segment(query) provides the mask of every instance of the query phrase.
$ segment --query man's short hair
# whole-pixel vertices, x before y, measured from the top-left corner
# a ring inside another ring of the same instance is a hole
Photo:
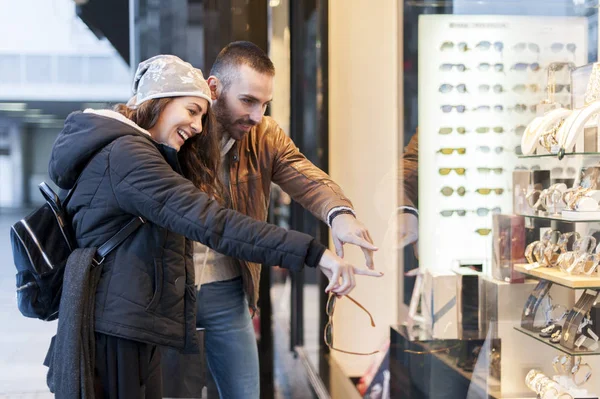
[[[275,70],[273,63],[264,51],[254,44],[247,41],[237,41],[229,44],[219,53],[210,71],[210,75],[217,77],[221,82],[223,86],[223,90],[226,90],[232,82],[237,68],[243,65],[247,65],[259,73],[274,76]]]

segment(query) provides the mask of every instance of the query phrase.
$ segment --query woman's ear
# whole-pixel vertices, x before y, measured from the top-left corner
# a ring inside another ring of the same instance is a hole
[[[216,77],[211,75],[207,80],[208,85],[211,92],[211,99],[213,100],[217,100],[220,93],[221,87],[220,80]]]

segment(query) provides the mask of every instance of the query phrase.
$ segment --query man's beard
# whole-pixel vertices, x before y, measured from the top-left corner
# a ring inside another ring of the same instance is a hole
[[[214,104],[213,108],[216,120],[218,125],[220,137],[223,137],[223,133],[226,133],[234,139],[239,139],[238,134],[239,135],[238,131],[241,130],[238,126],[244,124],[247,125],[252,126],[257,125],[248,118],[242,118],[235,120],[232,114],[229,110],[227,106],[228,103],[226,94],[222,93],[218,101]],[[235,131],[235,134],[231,134]]]

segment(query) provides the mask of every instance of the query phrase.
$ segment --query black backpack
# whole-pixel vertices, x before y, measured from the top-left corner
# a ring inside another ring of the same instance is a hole
[[[76,187],[71,188],[62,204],[57,194],[44,182],[39,185],[40,190],[46,201],[45,204],[12,226],[10,234],[14,261],[17,271],[16,279],[18,308],[24,316],[49,321],[56,319],[58,315],[64,272],[68,257],[77,246],[68,216],[66,212],[66,206]],[[100,265],[106,256],[146,221],[140,217],[135,217],[104,244],[98,248],[94,262],[94,266]]]

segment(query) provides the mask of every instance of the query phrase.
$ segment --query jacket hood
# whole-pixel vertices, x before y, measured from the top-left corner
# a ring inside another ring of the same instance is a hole
[[[151,140],[150,133],[122,115],[114,111],[108,110],[94,110],[88,109],[83,112],[79,111],[71,113],[67,118],[63,129],[57,138],[53,146],[48,169],[51,180],[63,189],[71,189],[82,171],[94,155],[113,141],[125,135],[142,135]]]

